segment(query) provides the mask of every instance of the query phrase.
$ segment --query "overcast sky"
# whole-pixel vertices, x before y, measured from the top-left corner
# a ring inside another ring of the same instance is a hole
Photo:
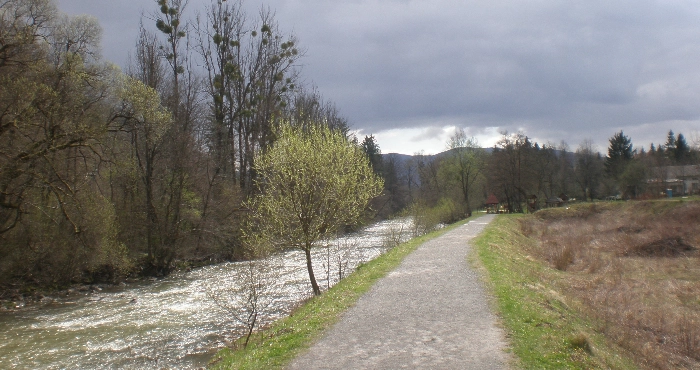
[[[604,152],[613,133],[623,130],[637,147],[663,143],[669,129],[683,133],[691,142],[700,131],[700,7],[696,1],[594,0],[471,1],[459,0],[273,0],[265,2],[245,0],[245,6],[252,15],[264,4],[274,10],[281,30],[295,34],[306,53],[302,61],[304,80],[316,85],[325,98],[333,102],[361,135],[374,134],[383,153],[439,153],[456,126],[463,127],[484,146],[493,146],[501,131],[522,132],[539,143],[566,141],[573,151],[585,139],[590,139]],[[103,57],[123,66],[134,47],[141,14],[157,11],[156,0],[58,0],[59,9],[68,14],[94,14],[103,28]],[[211,0],[191,0],[185,15],[193,18]]]

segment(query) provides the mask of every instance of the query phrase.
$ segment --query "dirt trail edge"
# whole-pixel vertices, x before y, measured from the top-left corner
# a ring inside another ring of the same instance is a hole
[[[499,369],[508,368],[509,358],[504,332],[496,323],[496,317],[489,309],[487,295],[477,273],[469,266],[466,257],[469,252],[471,239],[480,233],[495,216],[487,215],[471,221],[439,237],[426,242],[404,260],[398,268],[376,283],[369,292],[360,298],[356,305],[347,311],[336,325],[330,329],[306,352],[292,362],[289,369]]]

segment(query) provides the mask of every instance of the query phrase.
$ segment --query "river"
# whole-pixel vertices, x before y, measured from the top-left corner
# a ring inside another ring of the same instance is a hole
[[[164,279],[132,283],[119,287],[110,286],[92,287],[91,292],[74,292],[59,298],[45,299],[42,303],[29,305],[0,313],[0,369],[94,369],[98,368],[133,369],[171,368],[194,369],[203,367],[216,351],[245,332],[245,326],[234,319],[232,313],[241,313],[244,306],[240,292],[250,267],[249,261],[213,265],[171,275]],[[411,221],[404,219],[380,222],[354,233],[329,242],[330,248],[316,248],[313,253],[315,275],[323,290],[338,281],[340,271],[346,274],[354,270],[359,264],[373,259],[386,250],[387,243],[408,239]],[[266,278],[264,293],[259,300],[265,307],[262,311],[261,322],[267,323],[288,315],[294,307],[312,294],[303,252],[289,250],[258,263],[255,270],[268,271],[254,276]]]

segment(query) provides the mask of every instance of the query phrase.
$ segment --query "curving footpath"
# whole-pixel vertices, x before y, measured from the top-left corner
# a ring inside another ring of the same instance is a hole
[[[483,230],[496,215],[485,215],[425,243],[405,259],[399,267],[382,279],[350,309],[344,314],[340,321],[306,352],[293,361],[288,369],[507,369],[510,361],[504,332],[496,323],[496,318],[491,312],[487,302],[488,298],[477,273],[469,265],[466,258],[470,248],[469,241]]]

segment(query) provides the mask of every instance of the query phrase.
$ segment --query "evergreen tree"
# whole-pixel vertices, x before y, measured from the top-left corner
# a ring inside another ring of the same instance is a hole
[[[690,148],[683,134],[679,133],[675,141],[674,158],[677,164],[684,164],[689,156],[690,152]]]
[[[628,136],[624,135],[623,130],[615,134],[609,140],[608,154],[605,160],[605,165],[606,173],[612,178],[617,180],[624,171],[626,166],[632,159],[634,154],[633,147],[631,140]]]
[[[375,139],[374,135],[366,136],[361,144],[362,149],[367,156],[369,160],[373,170],[375,174],[382,174],[382,161],[381,150]]]
[[[676,156],[675,154],[676,148],[676,139],[673,131],[671,130],[668,132],[666,144],[664,146],[666,155],[669,159],[674,160]]]

